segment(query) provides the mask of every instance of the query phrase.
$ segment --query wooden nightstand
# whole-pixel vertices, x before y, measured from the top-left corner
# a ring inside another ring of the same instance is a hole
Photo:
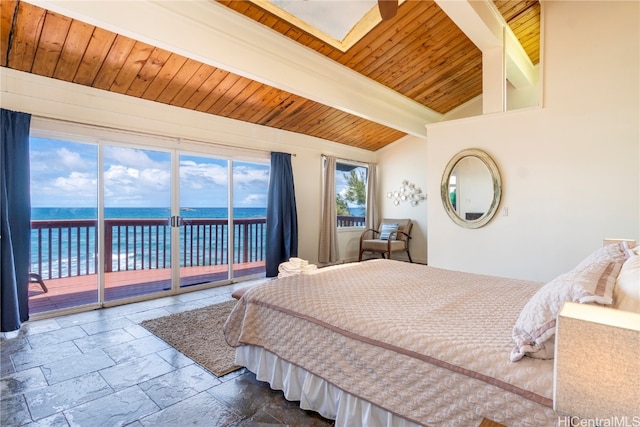
[[[483,419],[481,422],[478,427],[505,427],[504,425],[491,420],[486,418],[483,418]]]

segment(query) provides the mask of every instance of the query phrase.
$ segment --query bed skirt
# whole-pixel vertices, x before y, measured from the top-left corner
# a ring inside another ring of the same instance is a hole
[[[363,426],[419,427],[420,426],[355,396],[345,392],[332,384],[296,365],[290,363],[280,358],[274,354],[260,347],[248,345],[242,345],[236,349],[235,363],[246,368],[256,374],[258,380],[268,382],[272,389],[283,391],[285,398],[290,401],[299,401],[302,409],[315,411],[326,418],[335,420],[335,427]]]

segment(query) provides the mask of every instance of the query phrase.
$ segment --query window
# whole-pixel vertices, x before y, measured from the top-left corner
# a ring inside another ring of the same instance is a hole
[[[336,174],[335,178],[336,186],[336,200],[337,220],[338,228],[345,227],[364,227],[366,216],[366,202],[368,171],[368,167],[357,163],[342,161],[336,161]]]

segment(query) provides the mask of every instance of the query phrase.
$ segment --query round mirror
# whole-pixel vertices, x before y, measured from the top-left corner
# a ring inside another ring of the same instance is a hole
[[[441,196],[444,207],[447,213],[454,222],[466,228],[478,228],[487,224],[496,213],[501,199],[501,180],[498,168],[492,158],[482,150],[476,149],[467,149],[456,154],[449,162],[442,176],[441,189]]]

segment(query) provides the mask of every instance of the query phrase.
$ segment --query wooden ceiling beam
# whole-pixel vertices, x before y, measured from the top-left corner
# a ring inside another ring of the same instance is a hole
[[[489,0],[435,0],[443,10],[483,53],[488,53],[497,48],[504,48],[504,59],[506,66],[506,77],[516,88],[528,86],[537,83],[538,71],[513,32],[493,2]]]
[[[126,3],[126,13],[111,2],[103,1],[81,2],[70,0],[24,0],[35,5],[173,52],[272,86],[395,129],[402,132],[422,137],[426,135],[425,124],[443,120],[442,115],[402,95],[283,36],[263,27],[215,2],[163,2],[144,0]]]

